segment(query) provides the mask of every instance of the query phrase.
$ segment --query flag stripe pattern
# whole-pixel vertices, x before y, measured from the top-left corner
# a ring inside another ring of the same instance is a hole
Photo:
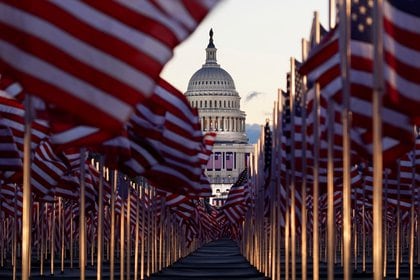
[[[120,129],[129,118],[136,104],[151,95],[157,79],[164,65],[172,56],[173,48],[185,39],[217,1],[205,1],[201,2],[176,0],[171,3],[164,1],[121,1],[117,2],[79,1],[43,1],[38,3],[7,1],[0,1],[0,72],[9,76],[21,83],[24,90],[42,98],[48,103],[52,103],[78,117],[86,123],[109,130]]]

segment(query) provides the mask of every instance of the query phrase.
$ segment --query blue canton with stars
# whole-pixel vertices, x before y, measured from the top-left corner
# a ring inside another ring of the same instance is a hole
[[[351,9],[351,13],[350,17],[351,19],[351,39],[354,40],[366,42],[372,42],[372,36],[373,14],[374,0],[352,0]]]

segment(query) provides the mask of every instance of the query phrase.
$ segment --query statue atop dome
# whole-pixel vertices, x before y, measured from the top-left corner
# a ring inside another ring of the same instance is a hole
[[[215,48],[215,46],[213,42],[213,29],[211,28],[209,32],[210,40],[209,38],[209,43],[207,47],[208,48]]]

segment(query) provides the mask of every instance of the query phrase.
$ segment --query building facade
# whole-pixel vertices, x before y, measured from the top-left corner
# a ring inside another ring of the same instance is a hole
[[[187,90],[185,94],[192,107],[197,108],[198,110],[203,132],[214,131],[217,135],[215,144],[205,172],[210,181],[214,197],[209,201],[214,205],[220,206],[223,202],[228,192],[231,185],[236,182],[239,175],[249,163],[249,158],[253,150],[253,145],[248,144],[248,139],[245,132],[245,126],[246,116],[245,112],[240,110],[240,96],[236,90],[234,81],[229,73],[222,68],[217,62],[216,55],[217,50],[213,41],[213,32],[211,29],[209,43],[206,49],[206,57],[205,64],[197,71],[193,74],[189,82]]]

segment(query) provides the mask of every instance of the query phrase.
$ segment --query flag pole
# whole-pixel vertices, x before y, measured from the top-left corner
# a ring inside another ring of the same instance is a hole
[[[313,133],[314,137],[314,142],[313,146],[314,152],[313,182],[313,219],[312,244],[313,252],[312,250],[313,268],[313,279],[319,279],[319,149],[320,145],[319,140],[319,127],[320,105],[320,87],[319,83],[315,83],[314,112],[315,110],[314,131]],[[319,16],[318,12],[314,12],[315,22],[315,39],[317,45],[320,41],[320,31]]]
[[[118,170],[114,170],[113,177],[113,179],[111,189],[111,219],[110,224],[111,222],[110,228],[111,226],[110,233],[110,280],[114,280],[115,262],[115,195],[117,183],[118,175]]]
[[[281,245],[281,228],[277,226],[276,244],[277,250],[276,248],[277,256],[276,275],[277,277],[273,280],[280,280],[281,278],[281,249],[280,251]],[[278,120],[279,129],[279,132],[280,140],[281,138],[280,134],[282,133],[282,128],[283,130],[281,118],[282,114],[280,109],[282,105],[282,93],[281,89],[278,89],[278,100],[277,104],[278,108],[277,109],[279,122]],[[277,190],[276,203],[277,224],[280,224],[280,218],[281,214],[279,202],[280,194],[280,189]],[[280,163],[280,167],[281,165],[281,150],[279,146],[279,152],[278,156]],[[280,187],[281,183],[280,182],[280,176],[277,176],[277,181],[279,189]],[[281,146],[281,139],[279,145]]]
[[[328,226],[327,232],[328,244],[327,248],[328,252],[328,279],[330,280],[334,279],[334,267],[335,245],[335,228],[334,205],[334,160],[334,122],[335,116],[333,101],[329,99],[327,112],[328,116],[328,150],[327,183],[328,202],[327,215],[327,228]],[[329,0],[329,29],[331,30],[335,25],[334,21],[336,16],[335,5],[336,0]]]
[[[295,201],[295,164],[295,147],[294,143],[295,131],[295,110],[294,106],[295,90],[295,60],[292,56],[290,59],[290,99],[291,121],[291,153],[290,188],[291,195],[290,210],[290,218],[291,252],[291,276],[292,280],[296,280],[296,216],[295,212],[296,208]]]
[[[53,201],[51,204],[52,209],[51,218],[51,233],[50,252],[50,275],[53,276],[54,274],[54,269],[55,249],[55,229],[56,225],[55,208],[56,206],[55,197],[54,195]]]
[[[135,235],[135,240],[134,259],[134,280],[137,280],[138,278],[138,261],[139,253],[138,255],[139,245],[139,210],[140,204],[139,199],[139,195],[141,195],[141,189],[139,184],[136,184],[136,216]]]
[[[363,178],[363,184],[362,189],[363,187],[363,193],[362,197],[363,201],[362,208],[362,272],[366,272],[366,228],[365,224],[366,220],[366,195],[365,191],[364,176]]]
[[[104,219],[103,190],[104,178],[103,180],[104,172],[104,160],[102,154],[99,157],[99,173],[98,196],[98,211],[97,209],[98,214],[97,219],[98,219],[97,224],[97,280],[102,280],[102,274],[103,268],[102,269],[103,258],[104,241],[103,233],[104,235],[103,227]]]
[[[412,280],[414,279],[414,245],[415,241],[414,237],[415,223],[414,217],[415,211],[415,202],[416,194],[415,190],[416,182],[416,169],[415,171],[416,163],[415,155],[416,150],[415,149],[415,144],[412,151],[411,165],[412,169],[411,194],[410,220],[410,240],[409,261],[409,279]]]
[[[351,269],[351,179],[350,175],[351,165],[350,129],[351,124],[350,113],[350,48],[349,44],[350,36],[350,15],[351,7],[350,0],[344,0],[342,4],[340,22],[340,41],[341,71],[343,86],[343,107],[342,114],[343,136],[343,231],[344,275],[344,279],[347,280],[351,279],[352,272]]]
[[[13,230],[12,258],[13,270],[13,280],[16,280],[17,274],[17,242],[18,236],[17,238],[18,233],[18,229],[17,212],[17,192],[18,194],[17,187],[18,189],[17,184],[14,184],[15,188],[14,207],[14,211]]]
[[[64,206],[62,197],[59,197],[59,201],[60,209],[59,214],[61,218],[60,221],[61,242],[61,273],[64,273],[64,267],[65,249],[65,230],[64,232],[65,215]]]
[[[142,204],[141,202],[142,208],[142,219],[141,224],[142,222],[141,233],[141,248],[140,253],[141,251],[140,262],[140,280],[144,280],[145,264],[144,265],[145,257],[145,224],[146,218],[145,220],[146,211],[145,207],[146,199],[146,191],[144,181],[141,187],[142,191],[141,192],[141,196]],[[167,265],[169,265],[169,261],[168,260]]]
[[[384,174],[385,178],[384,182],[385,186],[385,197],[384,208],[385,210],[383,214],[385,219],[383,223],[383,230],[384,234],[383,239],[380,244],[383,246],[383,250],[380,255],[383,256],[382,264],[382,269],[381,273],[383,273],[383,277],[386,277],[387,273],[388,252],[388,235],[389,237],[388,228],[387,216],[388,206],[388,172],[385,170]],[[375,248],[372,249],[375,250]],[[382,215],[381,216],[383,219]],[[383,255],[382,254],[384,251]]]
[[[396,248],[395,263],[396,261],[395,268],[395,278],[399,280],[400,272],[401,248],[401,219],[400,198],[400,161],[398,158],[397,163],[397,208],[396,235],[396,245],[395,243]]]
[[[124,257],[124,242],[125,244],[124,237],[125,239],[124,229],[125,211],[125,207],[124,205],[125,201],[124,195],[121,195],[121,203],[120,222],[120,280],[124,280],[124,276],[125,272],[124,265],[125,260]],[[121,184],[124,184],[124,182],[121,182]]]
[[[40,231],[41,229],[41,238],[40,243],[41,241],[40,252],[40,275],[43,276],[44,274],[44,251],[45,235],[46,237],[44,222],[46,222],[45,219],[46,215],[47,217],[46,210],[46,203],[44,203],[42,204],[43,218],[42,225]]]
[[[127,279],[131,279],[130,269],[131,259],[131,238],[130,233],[131,235],[130,229],[131,225],[130,221],[131,215],[131,193],[132,191],[131,182],[129,182],[128,187],[127,205],[126,228],[126,248],[127,246],[126,253],[126,270],[127,272],[126,277]]]
[[[72,271],[73,267],[73,203],[70,203],[70,249],[69,247],[70,253],[70,268]]]
[[[302,174],[301,197],[301,256],[301,274],[302,280],[306,280],[307,278],[307,239],[307,214],[306,216],[307,208],[306,202],[307,196],[306,183],[307,183],[306,179],[307,174],[306,151],[307,146],[306,143],[306,124],[307,120],[306,109],[307,96],[306,95],[307,85],[307,81],[306,76],[303,76],[302,81],[303,88],[302,101],[302,147],[303,145],[302,154]],[[302,61],[306,61],[308,54],[308,45],[306,40],[302,38]]]
[[[328,252],[328,279],[334,279],[334,265],[335,243],[335,227],[334,204],[334,160],[333,156],[334,150],[334,113],[335,115],[333,101],[328,102],[327,115],[328,113],[328,145],[327,186],[328,205],[327,208],[327,221],[328,219],[327,227],[328,227],[327,231],[328,244],[327,248]]]
[[[85,280],[86,270],[86,225],[85,220],[86,222],[85,211],[85,157],[86,149],[81,147],[80,154],[81,161],[80,164],[80,192],[79,215],[79,256],[80,278],[81,280]]]
[[[372,110],[373,118],[373,165],[374,169],[373,180],[373,265],[374,279],[377,280],[383,279],[382,275],[383,267],[382,229],[383,227],[382,217],[383,213],[382,202],[382,180],[383,172],[382,149],[382,122],[381,118],[382,106],[383,84],[383,46],[382,35],[383,29],[382,12],[383,0],[376,0],[374,6],[374,26],[373,30],[374,50],[374,71],[373,106]]]
[[[31,101],[31,97],[28,93],[25,98],[25,117],[24,140],[23,170],[23,187],[22,194],[23,198],[22,209],[22,272],[21,276],[23,280],[29,279],[30,275],[30,262],[31,254],[30,250],[31,230],[31,186],[30,182],[31,178],[31,134],[32,118],[31,114],[32,108]],[[14,263],[15,268],[17,263]]]

